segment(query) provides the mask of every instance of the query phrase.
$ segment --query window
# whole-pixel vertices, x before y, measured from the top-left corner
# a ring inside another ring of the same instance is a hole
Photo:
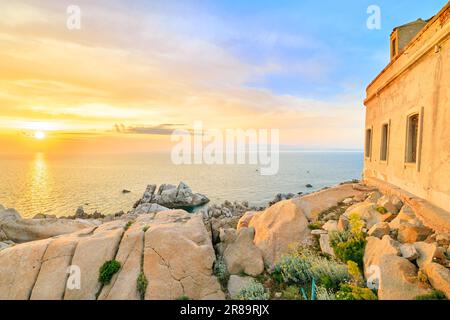
[[[387,161],[388,156],[388,152],[389,134],[389,124],[385,123],[387,124],[383,124],[382,128],[381,147],[380,160],[383,161]]]
[[[395,37],[393,40],[392,38],[391,45],[391,58],[395,58],[397,54],[397,40]]]
[[[407,126],[407,139],[406,144],[407,142],[406,151],[406,162],[409,163],[416,163],[417,161],[418,140],[419,128],[419,114],[415,114],[408,117]]]
[[[372,141],[372,131],[371,129],[367,129],[366,132],[365,150],[365,154],[366,158],[370,158],[371,157]]]

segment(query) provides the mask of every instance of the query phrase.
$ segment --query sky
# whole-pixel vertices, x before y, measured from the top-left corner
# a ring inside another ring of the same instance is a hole
[[[419,18],[429,19],[448,2],[443,0],[424,1],[420,0],[344,0],[340,1],[284,0],[144,1],[92,1],[70,0],[12,1],[0,0],[0,153],[55,152],[85,152],[92,153],[162,151],[170,149],[170,134],[175,129],[190,129],[196,121],[201,121],[206,129],[279,129],[282,147],[289,149],[362,149],[363,141],[365,87],[389,63],[389,35],[394,27]],[[369,30],[366,24],[370,4],[381,8],[381,29]],[[70,30],[67,26],[69,5],[77,5],[81,10],[81,29]],[[45,139],[36,139],[36,131],[45,133]]]

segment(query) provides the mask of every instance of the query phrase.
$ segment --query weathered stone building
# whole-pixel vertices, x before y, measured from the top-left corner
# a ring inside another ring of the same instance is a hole
[[[399,195],[421,213],[422,218],[435,227],[450,231],[450,40],[450,2],[430,20],[420,20],[395,28],[391,35],[391,62],[367,87],[367,96],[364,103],[366,107],[366,130],[364,178],[367,184],[375,185],[384,191]]]

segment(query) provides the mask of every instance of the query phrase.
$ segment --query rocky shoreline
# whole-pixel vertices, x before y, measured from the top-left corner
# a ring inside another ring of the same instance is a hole
[[[97,212],[89,215],[80,207],[73,216],[57,218],[53,216],[38,215],[31,219],[24,219],[13,209],[0,208],[0,299],[243,299],[305,299],[302,288],[310,287],[318,292],[317,299],[358,299],[408,300],[423,297],[450,298],[450,236],[433,230],[424,223],[411,207],[395,196],[384,195],[374,188],[353,181],[308,194],[279,194],[265,207],[254,207],[245,202],[227,202],[202,207],[193,213],[185,211],[207,204],[209,200],[205,195],[194,193],[184,182],[177,185],[149,185],[143,195],[129,211],[107,216]],[[102,266],[113,261],[119,267],[106,284],[98,281]],[[66,270],[74,265],[81,273],[80,287],[73,289],[68,286],[70,276]]]

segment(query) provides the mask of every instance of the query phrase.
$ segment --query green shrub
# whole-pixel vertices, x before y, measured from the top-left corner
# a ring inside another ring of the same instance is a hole
[[[126,231],[133,225],[134,221],[131,220],[127,222],[124,228],[125,232]]]
[[[137,280],[137,289],[140,296],[141,300],[144,300],[146,291],[148,285],[148,281],[144,273],[142,272],[141,272],[138,277]]]
[[[353,284],[360,286],[364,285],[364,279],[357,263],[353,262],[355,261],[347,261],[347,266],[349,274],[351,278]]]
[[[371,290],[367,288],[360,287],[356,285],[348,284],[341,284],[340,289],[336,294],[337,301],[338,300],[378,300],[378,299],[375,293]]]
[[[323,286],[316,286],[316,299],[319,300],[337,300],[335,293],[331,290],[330,290]]]
[[[318,222],[314,222],[316,223],[312,223],[308,225],[308,228],[311,230],[318,230],[322,228],[322,224]]]
[[[415,300],[446,300],[446,298],[445,294],[440,291],[434,290],[431,293],[423,295],[420,295],[415,298]]]
[[[388,210],[384,207],[379,206],[378,208],[377,206],[375,210],[381,214],[385,214],[388,213]]]
[[[230,276],[226,264],[223,259],[224,258],[219,258],[215,261],[213,270],[215,275],[216,276],[223,287],[226,287]]]
[[[346,264],[349,260],[350,261],[356,262],[361,270],[363,267],[363,259],[366,242],[365,236],[361,233],[357,234],[346,232],[330,232],[330,243],[334,251],[337,258]]]
[[[113,276],[116,273],[120,270],[121,266],[120,262],[119,262],[115,260],[110,260],[112,261],[108,261],[103,264],[99,271],[99,282],[104,285],[106,285],[110,283]]]
[[[347,266],[335,260],[320,255],[308,249],[303,249],[295,251],[289,255],[283,256],[275,266],[272,276],[275,280],[291,285],[302,285],[309,284],[314,279],[326,282],[328,286],[332,287],[339,283],[348,279]]]
[[[294,286],[289,286],[284,290],[282,292],[282,299],[285,300],[303,300],[302,296],[298,287]]]
[[[184,295],[179,297],[175,300],[191,300],[188,296]]]
[[[262,284],[257,282],[253,280],[248,286],[241,290],[237,297],[239,301],[240,300],[269,300],[269,295]]]

